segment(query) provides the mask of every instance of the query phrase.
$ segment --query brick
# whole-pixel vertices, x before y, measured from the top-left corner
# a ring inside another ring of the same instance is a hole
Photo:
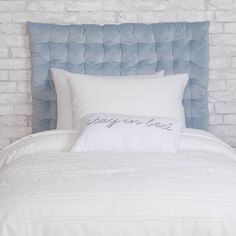
[[[214,112],[214,103],[208,103],[208,109],[210,114],[213,114]]]
[[[31,104],[23,104],[21,105],[15,105],[15,107],[14,114],[21,115],[31,115],[32,113],[32,111]]]
[[[216,113],[219,114],[235,113],[236,113],[236,108],[235,103],[229,102],[230,103],[226,103],[222,102],[224,103],[216,103],[215,106]]]
[[[236,35],[236,34],[215,34],[211,35],[210,39],[210,43],[213,45],[236,45],[236,39],[235,41]]]
[[[119,12],[117,15],[117,21],[121,23],[133,22],[134,23],[140,22],[142,21],[142,17],[140,13],[140,12],[133,11],[135,12],[133,12],[129,11],[125,11],[123,12]]]
[[[224,115],[210,115],[209,117],[209,121],[211,125],[216,125],[223,124],[224,123],[223,116]]]
[[[13,104],[23,104],[28,103],[29,99],[29,96],[26,94],[5,94],[1,93],[0,96],[0,104],[8,104],[6,105]]]
[[[167,15],[166,12],[143,12],[141,13],[143,21],[147,23],[163,22],[176,21],[177,21],[177,13],[173,11],[169,11]]]
[[[205,1],[207,2],[207,6],[209,10],[229,10],[236,9],[236,2],[231,0],[207,0],[209,1]]]
[[[212,21],[214,18],[214,13],[211,11],[199,11],[196,10],[192,11],[176,11],[177,15],[177,20],[180,21]]]
[[[30,84],[31,86],[30,81],[20,81],[22,82],[17,82],[17,91],[20,92],[29,93],[30,91]]]
[[[131,1],[119,0],[105,0],[103,3],[103,10],[108,11],[106,10],[111,11],[117,11],[128,10],[132,10],[133,8],[132,2]]]
[[[0,58],[8,57],[8,48],[0,48]]]
[[[28,120],[27,116],[0,116],[0,127],[24,127],[28,125]]]
[[[21,115],[31,115],[32,113],[32,111],[31,104],[23,104],[21,105],[15,105],[15,107],[14,114]]]
[[[164,0],[161,2],[167,2],[168,4],[168,9],[177,10],[204,10],[206,9],[206,5],[204,0],[198,0],[196,3],[196,0],[184,0],[178,1],[174,0],[164,1]],[[152,4],[155,5],[155,4],[156,3]]]
[[[225,115],[224,116],[224,124],[232,124],[232,125],[236,124],[236,114],[227,114]]]
[[[235,94],[231,91],[212,91],[214,92],[209,92],[209,101],[212,102],[232,102],[235,98],[236,100],[236,94]]]
[[[16,92],[16,83],[14,82],[2,82],[1,80],[0,85],[0,93],[11,93]]]
[[[66,4],[66,10],[69,11],[100,11],[102,8],[102,2],[100,1],[93,1],[89,2],[75,1],[77,2],[71,1],[67,1]]]
[[[11,11],[9,12],[16,11],[24,11],[26,6],[26,1],[0,1],[0,11],[2,12]]]
[[[213,59],[216,57],[229,57],[236,56],[236,45],[210,45],[210,49],[209,47],[210,53],[210,61],[213,57]]]
[[[30,53],[29,49],[23,48],[10,48],[11,57],[16,58],[26,58],[30,57]]]
[[[236,23],[225,23],[224,26],[224,32],[229,33],[236,33]]]
[[[5,140],[0,140],[0,150],[7,146],[9,143],[10,145],[10,139],[3,139]]]
[[[12,17],[12,21],[18,23],[24,23],[28,20],[31,21],[33,20],[29,13],[25,12],[16,12]]]
[[[214,57],[216,58],[211,58],[210,62],[209,63],[209,69],[215,69],[230,68],[231,66],[231,58],[229,57]]]
[[[16,35],[5,35],[1,36],[0,46],[24,46],[25,44],[25,38],[24,36]]]
[[[0,81],[7,81],[8,79],[8,71],[4,70],[0,70]]]
[[[236,21],[236,16],[235,11],[216,11],[215,16],[216,14],[216,22],[232,22]]]
[[[9,115],[13,114],[14,110],[14,106],[12,105],[1,105],[0,108],[0,115]]]
[[[31,71],[29,70],[10,70],[9,73],[9,80],[15,81],[19,81],[30,80],[31,78]]]
[[[211,80],[209,81],[208,90],[210,91],[214,91],[225,90],[226,88],[226,82],[222,80]]]
[[[236,70],[235,68],[219,69],[217,68],[213,70],[210,70],[209,76],[210,78],[210,80],[234,80],[236,77]]]
[[[78,18],[78,13],[74,13],[68,12],[70,13],[65,13],[63,17],[64,17],[63,20],[63,22],[68,24],[69,23],[77,23],[78,21],[77,16]]]
[[[59,24],[62,23],[67,23],[74,22],[77,20],[77,16],[78,14],[65,13],[51,12],[30,12],[24,13],[26,12],[21,12],[13,15],[13,22],[20,23],[24,23],[27,21],[33,21],[45,23],[55,23]]]
[[[4,69],[29,69],[30,67],[30,61],[28,60],[18,59],[14,59],[11,58],[7,59],[0,59],[0,70],[2,69],[6,70]]]
[[[231,136],[236,137],[236,131],[235,133],[236,128],[236,125],[219,125],[211,127],[212,132],[216,135],[219,136]]]
[[[0,140],[3,139],[9,138],[12,139],[18,139],[30,134],[31,133],[31,129],[28,127],[2,127],[1,130],[2,132],[0,134]]]
[[[224,24],[222,23],[211,22],[210,26],[209,31],[211,34],[218,33],[223,33],[224,31]]]
[[[158,1],[148,0],[145,1],[141,0],[138,0],[134,1],[134,4],[135,8],[141,11],[148,11],[146,10],[153,11],[159,11],[166,10],[170,5],[171,4],[167,2],[169,1],[163,0],[156,0]],[[127,2],[129,2],[128,0]]]
[[[87,24],[88,23],[94,23],[105,24],[115,23],[116,21],[116,14],[113,12],[80,12],[78,15],[78,21],[81,23]]]
[[[65,4],[63,2],[55,1],[38,1],[34,2],[29,2],[27,6],[27,9],[30,11],[34,11],[39,12],[39,11],[60,12],[64,12],[65,10]]]
[[[236,65],[236,57],[233,57],[232,60],[232,67],[234,67],[235,69]]]
[[[18,34],[25,35],[26,33],[26,24],[22,23],[9,23],[7,24],[0,24],[0,33],[3,34],[11,34],[15,35]]]
[[[1,13],[0,16],[0,22],[2,23],[6,23],[11,22],[12,18],[11,14],[9,13]]]
[[[230,90],[235,90],[236,92],[236,77],[235,80],[228,80],[227,83],[227,89]]]

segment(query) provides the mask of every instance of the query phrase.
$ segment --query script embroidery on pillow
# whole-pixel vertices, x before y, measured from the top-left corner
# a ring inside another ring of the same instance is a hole
[[[121,119],[114,117],[109,118],[105,118],[98,116],[90,120],[89,120],[87,124],[88,126],[92,125],[103,124],[108,128],[114,127],[116,125],[126,125],[128,129],[129,124],[130,125],[142,126],[153,127],[163,129],[170,131],[173,130],[173,125],[175,125],[171,122],[166,122],[168,123],[158,121],[158,119],[156,118],[152,118],[147,120],[149,121],[142,121],[139,119],[135,119],[129,118]]]
[[[108,152],[164,152],[173,153],[177,151],[180,132],[182,127],[181,123],[173,119],[157,117],[137,116],[132,116],[128,115],[93,113],[95,114],[89,114],[81,118],[78,138],[70,151],[83,152],[91,152],[95,151]]]

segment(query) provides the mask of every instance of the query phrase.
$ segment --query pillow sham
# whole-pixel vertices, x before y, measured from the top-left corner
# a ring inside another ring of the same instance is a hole
[[[54,83],[57,96],[57,129],[71,129],[72,127],[72,104],[70,90],[68,82],[68,79],[66,75],[66,71],[57,69],[51,69],[53,81]]]
[[[136,76],[128,76],[124,79],[118,78],[108,79],[105,77],[99,80],[95,77],[91,76],[86,77],[75,74],[70,74],[68,81],[69,81],[72,99],[72,123],[73,128],[78,128],[80,119],[83,116],[90,113],[110,113],[134,115],[145,116],[149,116],[166,117],[174,119],[180,122],[185,126],[185,120],[184,109],[182,101],[184,90],[188,80],[188,74],[179,74],[156,78],[153,76],[138,76],[139,80]]]
[[[52,69],[51,69],[53,81],[54,83],[57,96],[57,129],[69,129],[73,128],[72,123],[72,104],[70,90],[68,82],[68,80],[73,73],[68,72],[64,70],[54,68]],[[158,72],[153,75],[146,75],[145,77],[149,78],[150,77],[157,77],[164,76],[164,70]],[[123,78],[128,76],[106,76],[107,79],[120,78],[124,79]],[[86,78],[91,76],[88,75],[78,74],[74,74],[74,76],[77,76],[81,78]],[[102,76],[93,76],[93,78],[102,78]],[[139,74],[137,77],[140,78]]]
[[[113,114],[101,114],[89,114],[81,118],[79,133],[78,137],[71,149],[74,152],[146,152],[175,153],[178,148],[178,144],[181,128],[181,123],[172,119],[156,117],[132,116]]]

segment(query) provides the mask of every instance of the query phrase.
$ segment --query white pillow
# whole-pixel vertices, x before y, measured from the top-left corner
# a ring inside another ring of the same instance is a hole
[[[114,114],[107,114],[88,114],[80,120],[81,127],[80,128],[78,137],[70,151],[79,152],[150,152],[173,153],[177,151],[179,138],[181,129],[181,124],[173,119],[153,117],[137,116],[130,116]]]
[[[57,129],[71,129],[72,127],[72,104],[70,90],[66,71],[57,69],[52,69],[52,75],[54,83],[57,96]]]
[[[86,77],[75,74],[70,74],[69,82],[72,96],[73,128],[78,128],[80,119],[83,116],[90,113],[112,113],[145,116],[149,116],[166,117],[174,119],[180,122],[185,126],[185,121],[184,108],[182,102],[183,95],[186,84],[188,80],[188,74],[181,74],[166,76],[162,78],[159,78],[155,76],[138,76],[139,80],[136,76],[129,76],[125,78],[121,78],[113,77],[113,79],[108,79],[105,77],[101,79],[97,79],[97,77],[90,76]]]
[[[70,90],[68,82],[68,77],[69,79],[72,74],[64,70],[53,68],[52,70],[51,68],[52,74],[52,75],[55,86],[57,97],[57,129],[68,129],[72,128],[72,106]],[[154,76],[156,77],[164,76],[164,70],[157,72]],[[79,74],[74,74],[74,76],[78,76],[80,78],[86,78],[91,76]],[[110,79],[113,78],[118,78],[123,79],[123,76],[107,76],[106,78]],[[93,78],[102,78],[102,76],[93,76]],[[148,75],[145,77],[154,77],[152,76],[154,75]]]

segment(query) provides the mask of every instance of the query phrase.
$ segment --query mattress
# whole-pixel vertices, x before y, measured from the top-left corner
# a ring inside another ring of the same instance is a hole
[[[236,236],[236,154],[231,148],[215,137],[204,131],[189,129],[185,129],[181,134],[178,152],[174,154],[146,153],[75,153],[68,151],[77,135],[77,131],[48,131],[28,136],[0,151],[0,236],[24,236],[28,235],[41,236],[79,236],[122,236],[152,236],[156,235],[167,236],[204,236],[208,235],[221,236]]]

